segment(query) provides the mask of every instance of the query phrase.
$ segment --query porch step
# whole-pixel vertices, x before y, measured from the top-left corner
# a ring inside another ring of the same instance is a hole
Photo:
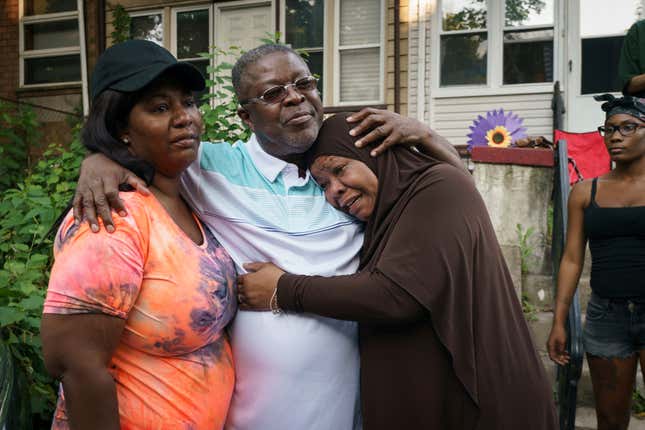
[[[549,359],[546,346],[551,327],[553,315],[551,312],[537,312],[529,323],[533,337],[534,343],[549,378],[555,386],[557,371],[557,366]],[[593,407],[594,403],[593,392],[588,366],[585,359],[583,363],[582,375],[578,384],[578,399],[577,404],[580,406],[589,406]]]
[[[591,381],[589,367],[585,356],[583,363],[582,375],[578,383],[577,401],[576,424],[576,430],[597,430],[594,404],[593,387]],[[557,367],[549,358],[546,349],[546,342],[551,329],[552,316],[552,312],[537,312],[529,323],[535,345],[549,379],[555,388],[556,384],[557,371]],[[628,430],[645,430],[645,420],[632,416]],[[640,369],[638,369],[636,376],[636,387],[641,393],[645,393],[645,388]]]
[[[595,411],[592,407],[578,407],[576,411],[575,430],[597,430],[597,425]],[[627,430],[645,430],[645,420],[636,418],[637,417],[632,416]]]

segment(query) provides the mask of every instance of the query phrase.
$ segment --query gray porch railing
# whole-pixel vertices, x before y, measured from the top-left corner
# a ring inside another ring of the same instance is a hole
[[[576,407],[578,382],[582,372],[583,354],[580,301],[577,290],[569,310],[566,326],[567,332],[567,350],[570,356],[569,364],[557,368],[557,397],[559,408],[559,414],[560,430],[573,430],[575,426]],[[567,204],[569,193],[569,181],[567,145],[566,140],[559,140],[557,144],[556,162],[554,188],[554,206],[552,240],[552,255],[554,287],[557,282],[557,277],[564,248],[567,228]]]

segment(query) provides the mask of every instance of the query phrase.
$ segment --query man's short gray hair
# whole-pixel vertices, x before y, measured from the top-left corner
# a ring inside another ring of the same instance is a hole
[[[242,88],[242,81],[247,68],[258,61],[265,56],[276,52],[287,53],[291,53],[299,57],[299,54],[289,46],[280,44],[264,44],[245,52],[236,62],[231,72],[232,82],[236,94],[239,98]]]

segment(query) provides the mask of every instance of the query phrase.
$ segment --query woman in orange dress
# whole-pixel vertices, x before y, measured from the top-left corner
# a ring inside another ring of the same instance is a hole
[[[125,203],[128,215],[115,218],[116,228],[93,233],[86,223],[75,223],[71,213],[62,222],[55,241],[55,258],[45,303],[41,330],[45,362],[50,373],[62,382],[52,429],[218,429],[224,426],[235,378],[230,345],[224,329],[235,313],[235,267],[227,253],[185,203],[179,192],[179,176],[196,158],[202,126],[201,117],[192,92],[204,88],[204,79],[194,66],[177,61],[169,52],[151,42],[134,40],[110,47],[97,62],[92,81],[93,105],[82,135],[83,142],[89,149],[102,152],[147,179],[151,194],[121,192],[120,197]]]

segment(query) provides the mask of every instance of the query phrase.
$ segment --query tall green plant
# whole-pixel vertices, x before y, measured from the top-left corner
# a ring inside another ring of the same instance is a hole
[[[119,4],[114,6],[112,13],[112,22],[113,30],[111,33],[112,44],[123,42],[130,39],[130,27],[131,19],[129,15],[123,6]]]
[[[84,151],[78,137],[80,126],[74,129],[74,141],[68,146],[50,145],[39,161],[21,183],[5,191],[0,202],[0,343],[9,351],[16,369],[17,383],[26,388],[26,397],[22,403],[22,410],[30,410],[32,422],[28,427],[37,428],[44,423],[50,422],[55,398],[53,382],[47,375],[42,361],[39,328],[43,304],[52,257],[52,240],[44,236],[71,199]],[[11,413],[18,414],[19,410],[15,407]]]
[[[39,141],[40,135],[38,124],[35,113],[29,106],[18,105],[0,100],[0,192],[10,187],[14,187],[24,176],[28,168],[29,148]]]
[[[206,141],[217,142],[234,142],[238,140],[245,140],[249,138],[251,133],[249,129],[241,123],[237,115],[238,101],[231,80],[231,71],[233,64],[227,61],[217,61],[224,59],[231,59],[236,60],[244,51],[238,47],[231,47],[224,49],[213,47],[210,53],[201,53],[200,56],[211,59],[211,64],[217,64],[206,69],[209,75],[206,84],[209,91],[203,96],[203,103],[200,108],[202,113],[205,130],[202,139]]]
[[[521,270],[522,274],[525,274],[531,269],[532,263],[531,259],[535,250],[533,245],[532,240],[534,233],[534,228],[530,227],[525,230],[522,225],[518,223],[516,226],[516,233],[517,233],[520,251],[521,266]]]

